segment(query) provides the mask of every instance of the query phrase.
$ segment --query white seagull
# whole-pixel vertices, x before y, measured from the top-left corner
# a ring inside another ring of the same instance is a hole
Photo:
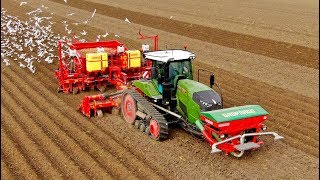
[[[132,23],[127,19],[129,18],[125,18],[125,22]]]
[[[96,9],[95,9],[91,17],[92,18],[93,18],[96,12]]]
[[[86,35],[88,33],[84,30],[81,32],[79,33],[82,35]]]
[[[110,34],[107,32],[103,35],[101,36],[104,37],[104,38]]]
[[[27,4],[27,2],[22,2],[21,1],[20,6]]]

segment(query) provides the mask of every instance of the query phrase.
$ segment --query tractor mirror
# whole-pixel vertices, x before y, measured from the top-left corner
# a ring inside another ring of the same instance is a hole
[[[211,74],[210,77],[210,87],[211,89],[214,84],[214,74]]]

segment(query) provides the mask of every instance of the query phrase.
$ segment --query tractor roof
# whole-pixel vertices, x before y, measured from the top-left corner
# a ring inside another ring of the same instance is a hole
[[[165,62],[172,61],[177,61],[182,60],[191,59],[191,60],[195,58],[195,54],[189,51],[185,50],[180,50],[176,49],[174,50],[163,50],[148,52],[144,53],[147,59],[159,61]]]

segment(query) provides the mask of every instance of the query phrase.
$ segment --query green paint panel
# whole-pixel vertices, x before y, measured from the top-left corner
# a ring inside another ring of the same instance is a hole
[[[187,112],[183,112],[183,111],[182,107],[178,106],[177,108],[180,113],[185,115],[190,123],[195,124],[196,120],[200,119],[199,118],[200,112],[200,108],[198,104],[194,102],[192,98],[193,94],[194,93],[199,91],[210,90],[210,87],[196,81],[188,79],[183,79],[178,82],[177,95],[177,99],[183,103]]]
[[[245,105],[247,106],[243,106],[228,108],[218,110],[203,112],[200,113],[211,120],[214,120],[219,123],[224,122],[225,122],[247,118],[259,116],[266,115],[269,113],[259,105]]]
[[[133,82],[133,85],[138,88],[148,96],[148,97],[153,98],[160,96],[162,95],[158,92],[157,87],[157,83],[152,80],[137,80]]]

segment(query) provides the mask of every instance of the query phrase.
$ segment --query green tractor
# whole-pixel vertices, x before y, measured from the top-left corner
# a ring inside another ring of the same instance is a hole
[[[163,50],[163,51],[144,52],[145,59],[152,61],[151,75],[151,79],[147,80],[145,79],[137,80],[132,83],[135,88],[124,93],[122,101],[121,111],[124,119],[148,134],[150,133],[152,138],[156,140],[163,140],[167,138],[169,124],[178,123],[187,130],[197,134],[202,134],[196,131],[195,121],[199,119],[200,113],[202,111],[210,111],[223,108],[221,99],[218,93],[211,88],[205,85],[193,80],[193,73],[192,62],[195,58],[195,54],[186,50]],[[210,80],[212,87],[214,84],[214,76],[212,73]],[[173,115],[175,118],[169,117]]]
[[[210,87],[197,81],[193,80],[193,70],[192,63],[195,58],[195,54],[187,50],[181,50],[173,49],[169,50],[161,50],[148,52],[144,52],[143,57],[148,61],[152,61],[151,76],[149,79],[143,79],[132,81],[133,88],[124,91],[122,95],[121,108],[121,112],[123,117],[128,123],[132,124],[138,129],[158,141],[164,140],[168,137],[170,124],[179,124],[182,128],[191,133],[206,140],[212,148],[212,153],[223,151],[227,154],[231,154],[237,157],[241,157],[245,150],[255,149],[264,143],[257,138],[261,135],[272,135],[277,139],[284,138],[273,132],[259,132],[267,130],[263,122],[268,119],[268,112],[258,105],[250,105],[223,109],[222,96],[211,88],[215,85],[213,72],[210,77]]]

